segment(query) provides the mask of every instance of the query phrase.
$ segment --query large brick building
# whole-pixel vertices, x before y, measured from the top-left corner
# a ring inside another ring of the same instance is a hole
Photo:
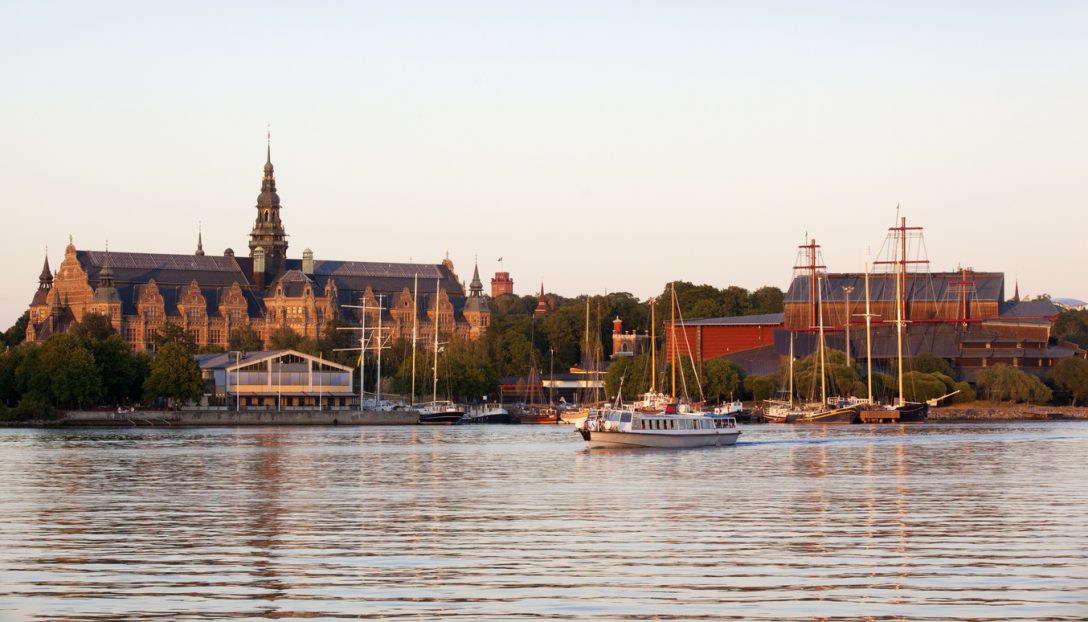
[[[289,259],[287,235],[280,214],[281,207],[269,151],[256,207],[256,218],[249,237],[249,257],[238,257],[228,248],[219,256],[205,255],[199,235],[196,251],[189,255],[78,250],[71,238],[55,275],[46,260],[31,304],[27,340],[36,341],[65,330],[89,313],[103,314],[136,351],[150,348],[152,335],[169,322],[185,329],[199,344],[227,347],[232,334],[244,326],[252,327],[267,345],[275,330],[288,327],[305,338],[321,338],[330,320],[358,323],[360,311],[349,306],[367,306],[367,325],[374,326],[381,317],[386,333],[394,339],[411,336],[415,308],[421,344],[433,343],[435,319],[442,338],[454,334],[477,339],[490,325],[490,310],[477,269],[467,293],[448,259],[438,264],[388,263],[316,259],[311,249],[304,249],[301,259]],[[412,300],[418,282],[418,301]]]

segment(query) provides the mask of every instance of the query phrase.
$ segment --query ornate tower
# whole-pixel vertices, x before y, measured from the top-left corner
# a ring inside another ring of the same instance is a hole
[[[463,314],[469,325],[471,338],[476,338],[485,333],[490,323],[490,317],[491,313],[486,299],[483,294],[483,285],[479,275],[478,266],[475,266],[472,280],[469,286],[469,293],[464,308]]]
[[[541,288],[537,300],[537,305],[533,312],[533,318],[541,318],[547,315],[550,309],[545,295],[543,283],[541,283]]]
[[[264,271],[267,278],[255,279],[270,284],[284,269],[288,245],[287,238],[280,216],[280,200],[276,191],[274,171],[270,156],[270,137],[261,190],[257,200],[257,217],[250,236],[249,247],[252,258],[257,248],[263,249],[265,258]],[[258,271],[255,262],[254,273]]]

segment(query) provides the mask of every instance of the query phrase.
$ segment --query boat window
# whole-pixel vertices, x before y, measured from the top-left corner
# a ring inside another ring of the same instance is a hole
[[[628,423],[632,421],[630,413],[623,413],[620,418],[620,421],[624,423]]]

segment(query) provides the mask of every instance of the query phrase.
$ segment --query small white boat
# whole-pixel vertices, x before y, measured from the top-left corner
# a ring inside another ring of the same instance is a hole
[[[628,409],[611,408],[593,411],[577,430],[588,443],[590,448],[601,447],[637,447],[682,448],[734,445],[741,433],[733,416],[708,416],[703,413],[678,413],[672,408],[663,413],[643,413]]]

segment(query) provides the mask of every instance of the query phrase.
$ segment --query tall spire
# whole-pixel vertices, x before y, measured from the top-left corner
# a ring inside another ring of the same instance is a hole
[[[1018,277],[1015,281],[1014,293],[1013,300],[1017,302],[1021,301],[1020,300],[1020,296],[1018,286]]]
[[[205,254],[202,245],[202,233],[200,224],[198,224],[198,240],[197,247],[195,253],[196,256],[204,256]]]
[[[50,269],[48,259],[48,252],[46,252],[43,269],[39,277],[39,289],[51,289],[53,281],[53,276]]]
[[[285,269],[286,253],[288,247],[287,236],[280,217],[280,199],[277,193],[273,167],[270,155],[270,130],[266,135],[266,160],[260,193],[256,203],[257,214],[255,222],[251,231],[249,244],[250,256],[254,256],[255,249],[263,248],[266,260],[266,270],[269,278],[263,282],[270,282]]]
[[[482,295],[483,285],[479,275],[478,267],[478,263],[474,263],[474,272],[472,280],[470,283],[470,296],[478,296]]]

